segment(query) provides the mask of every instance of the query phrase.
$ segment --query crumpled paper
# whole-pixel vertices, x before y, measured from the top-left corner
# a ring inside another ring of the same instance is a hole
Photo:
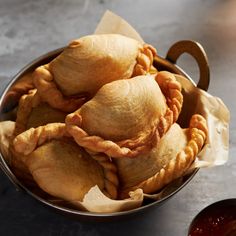
[[[116,34],[120,34],[137,40],[141,42],[145,42],[143,40],[137,31],[127,22],[119,16],[108,10],[107,10],[101,19],[94,33],[95,34],[109,34],[113,33]]]
[[[181,76],[176,75],[176,77],[183,86],[184,103],[178,123],[179,122],[182,127],[188,127],[190,118],[193,114],[198,113],[202,115],[206,118],[209,131],[207,142],[191,167],[190,170],[199,167],[209,167],[223,164],[228,160],[229,140],[229,120],[230,115],[228,109],[220,99],[212,96],[208,93],[195,87],[191,82]],[[93,212],[106,213],[116,212],[128,210],[140,207],[142,204],[144,197],[154,200],[158,200],[166,196],[178,188],[183,182],[183,178],[180,178],[171,183],[160,192],[155,194],[143,194],[142,190],[138,189],[133,192],[130,192],[130,198],[123,200],[111,200],[104,195],[97,186],[92,187],[81,202],[71,202],[72,205],[81,210],[85,210]],[[143,40],[137,32],[123,19],[108,10],[102,18],[95,31],[95,34],[116,33],[130,37],[143,42]],[[13,131],[15,123],[10,121],[0,122],[0,148],[1,152],[5,158],[7,160],[10,135]],[[54,199],[47,199],[55,203],[58,201]]]
[[[109,213],[130,210],[141,206],[143,201],[143,193],[142,189],[138,189],[134,191],[129,193],[130,197],[130,198],[123,200],[113,200],[107,197],[102,193],[98,187],[99,186],[96,186],[90,189],[90,190],[85,196],[81,204],[88,210],[92,212],[100,212]]]
[[[191,82],[181,76],[176,75],[177,80],[181,83],[182,87],[182,93],[184,97],[184,102],[179,121],[183,127],[187,127],[190,119],[191,115],[196,113],[200,114],[206,118],[208,129],[208,135],[206,143],[204,147],[197,157],[195,161],[190,169],[201,167],[210,167],[224,164],[228,161],[229,143],[229,131],[230,113],[229,111],[221,99],[213,96],[206,92],[193,86]]]

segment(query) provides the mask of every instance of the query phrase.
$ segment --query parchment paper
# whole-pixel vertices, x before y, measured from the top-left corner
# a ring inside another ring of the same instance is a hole
[[[188,127],[188,122],[193,114],[198,113],[202,115],[206,118],[209,131],[207,142],[203,149],[192,166],[191,169],[198,167],[209,167],[223,164],[228,160],[229,140],[229,119],[230,115],[228,109],[220,99],[212,96],[208,93],[201,90],[195,87],[186,79],[176,74],[176,77],[183,86],[184,104],[179,121],[182,127]],[[141,206],[144,197],[150,198],[154,200],[160,199],[168,194],[180,186],[182,182],[182,177],[169,185],[160,192],[155,194],[143,194],[143,190],[139,189],[130,193],[130,198],[123,200],[111,200],[104,195],[96,185],[85,195],[83,202],[71,202],[71,204],[82,210],[85,210],[95,212],[115,212],[133,209]],[[107,11],[102,18],[95,31],[95,34],[116,33],[130,37],[143,42],[143,41],[139,34],[124,20],[110,11]],[[10,121],[0,122],[0,150],[7,160],[7,155],[9,143],[9,135],[13,132],[14,124]]]
[[[181,110],[180,122],[182,125],[187,127],[188,122],[192,114],[198,113],[205,117],[207,122],[208,130],[208,134],[207,141],[204,147],[197,157],[195,162],[190,169],[198,167],[210,167],[224,164],[228,161],[229,143],[229,129],[230,113],[229,111],[221,99],[213,96],[206,92],[193,86],[191,82],[181,76],[176,75],[177,79],[181,83],[182,87],[182,92],[184,96],[184,102],[182,112]]]

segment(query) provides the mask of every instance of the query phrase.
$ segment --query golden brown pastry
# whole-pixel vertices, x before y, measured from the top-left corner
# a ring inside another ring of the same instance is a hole
[[[176,79],[174,74],[166,71],[157,72],[153,67],[153,60],[156,55],[156,50],[151,46],[118,34],[104,34],[102,35],[90,35],[74,40],[53,60],[47,64],[39,66],[33,73],[26,76],[18,86],[9,93],[10,98],[14,98],[19,94],[23,94],[20,99],[14,132],[0,136],[9,139],[8,147],[2,150],[6,152],[9,158],[8,163],[16,174],[21,179],[37,184],[45,193],[73,204],[83,200],[84,196],[93,186],[97,186],[110,199],[126,198],[131,191],[137,190],[146,193],[155,193],[176,179],[184,175],[187,171],[204,145],[207,135],[207,127],[205,119],[200,115],[193,115],[190,121],[189,128],[183,130],[176,122],[182,109],[183,99],[180,83]]]
[[[198,154],[201,150],[206,140],[208,131],[205,119],[200,115],[196,114],[191,117],[189,128],[183,130],[176,124],[172,125],[168,132],[163,136],[157,146],[146,156],[140,156],[134,159],[119,159],[115,160],[117,165],[119,178],[121,183],[121,197],[128,197],[128,192],[141,187],[145,193],[153,193],[157,191],[174,180],[184,175],[184,174],[193,162]]]
[[[10,165],[12,169],[16,176],[28,183],[32,182],[32,177],[27,168],[22,160],[23,157],[16,152],[12,146],[12,140],[19,134],[32,127],[36,127],[44,125],[55,122],[64,122],[66,115],[66,113],[52,108],[46,103],[37,104],[37,106],[33,108],[29,103],[33,101],[32,97],[35,94],[36,90],[30,90],[28,94],[23,95],[20,100],[20,105],[18,108],[18,112],[16,121],[13,128],[14,131],[9,140],[9,153],[8,157],[12,160],[11,161]]]
[[[34,90],[28,90],[30,91],[22,96],[21,97],[19,103],[17,114],[15,130],[14,132],[15,136],[19,134],[32,127],[36,127],[48,124],[49,123],[61,122],[63,123],[67,114],[67,113],[64,112],[57,109],[50,107],[47,103],[41,102],[36,89],[32,89]]]
[[[32,177],[24,163],[23,163],[21,159],[22,155],[20,155],[14,151],[14,148],[12,148],[12,141],[14,138],[15,122],[11,121],[2,121],[4,122],[0,122],[0,149],[4,159],[9,166],[12,171],[20,180],[29,185],[32,185]]]
[[[61,54],[48,64],[38,67],[33,74],[33,79],[36,89],[31,90],[26,94],[21,97],[17,114],[16,127],[16,134],[23,132],[26,128],[32,109],[45,102],[53,108],[57,109],[63,112],[72,112],[79,108],[89,97],[93,96],[100,87],[109,82],[116,80],[126,79],[138,74],[145,74],[152,70],[153,57],[157,54],[155,50],[151,45],[142,44],[135,40],[121,35],[111,34],[105,35],[92,35],[83,37],[73,41],[65,48]],[[58,122],[58,119],[53,122]]]
[[[178,118],[182,108],[183,102],[183,96],[181,92],[181,85],[176,79],[174,74],[170,72],[166,71],[160,71],[162,72],[158,72],[155,78],[157,82],[160,87],[162,92],[164,95],[166,99],[167,104],[172,113],[172,115],[173,123],[177,121]]]
[[[28,120],[26,129],[28,129],[34,127],[34,128],[48,124],[57,122],[64,123],[65,118],[67,114],[66,113],[59,110],[55,109],[51,107],[47,104],[45,103],[41,103],[41,104],[34,108],[32,111]]]
[[[156,54],[156,50],[151,46],[146,44],[142,44],[135,40],[118,34],[106,34],[102,35],[89,35],[73,41],[65,48],[61,54],[48,64],[38,67],[34,73],[34,83],[42,100],[48,102],[53,107],[68,112],[76,111],[81,104],[81,99],[77,98],[78,95],[89,97],[93,96],[101,86],[109,82],[120,79],[127,79],[133,76],[145,74],[151,70],[152,66],[153,58]]]
[[[66,121],[68,131],[74,138],[77,143],[91,152],[100,153],[104,153],[109,156],[114,158],[125,157],[134,157],[141,153],[149,151],[158,141],[169,128],[176,120],[181,109],[182,103],[181,87],[174,77],[159,76],[156,80],[161,81],[161,87],[166,94],[166,98],[162,93],[160,88],[154,77],[150,75],[140,76],[135,77],[130,80],[122,80],[114,81],[103,86],[91,100],[84,104],[81,108],[67,116]]]
[[[99,156],[93,158],[80,147],[77,145],[66,131],[65,124],[61,123],[52,123],[45,126],[41,126],[36,128],[32,128],[18,135],[14,140],[14,147],[16,152],[23,155],[22,160],[29,170],[35,180],[42,189],[51,195],[70,201],[81,201],[84,195],[92,186],[97,185],[108,197],[115,199],[117,196],[118,181],[116,173],[116,167],[107,157]]]
[[[158,173],[171,159],[175,158],[178,153],[186,146],[189,138],[187,129],[183,129],[176,123],[174,123],[167,132],[160,140],[158,144],[150,150],[150,152],[140,155],[135,158],[119,158],[113,159],[117,167],[120,183],[121,191],[125,190],[137,185],[142,182]]]
[[[20,100],[18,109],[17,116],[14,128],[14,132],[11,138],[10,144],[9,151],[11,155],[11,165],[12,169],[17,176],[25,181],[30,182],[32,178],[31,174],[30,174],[28,169],[22,160],[23,157],[16,152],[12,146],[12,140],[19,134],[30,128],[45,125],[49,123],[60,122],[64,122],[65,118],[67,114],[63,112],[56,109],[52,108],[46,103],[38,103],[36,96],[36,89],[28,91],[28,94],[23,95]]]
[[[12,163],[11,162],[10,155],[9,156],[9,151],[10,143],[12,139],[15,127],[15,122],[11,121],[2,121],[4,122],[0,122],[0,149],[1,153],[8,164]]]
[[[18,80],[12,85],[4,97],[2,105],[3,108],[3,112],[7,112],[13,109],[17,104],[21,96],[29,91],[29,90],[34,88],[32,73],[33,72],[28,72],[25,74]]]
[[[70,140],[61,139],[63,140],[53,140],[39,147],[25,158],[25,163],[37,184],[46,192],[53,196],[69,201],[81,201],[86,193],[96,184],[102,191],[104,188],[104,176],[102,167],[77,145],[77,144]]]

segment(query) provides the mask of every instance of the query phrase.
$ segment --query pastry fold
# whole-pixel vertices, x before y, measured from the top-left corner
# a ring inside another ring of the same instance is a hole
[[[147,176],[139,183],[134,186],[130,187],[124,187],[121,191],[121,198],[128,196],[128,192],[139,188],[143,189],[144,193],[153,193],[159,190],[176,179],[184,175],[197,156],[197,155],[201,150],[206,140],[208,131],[205,118],[200,115],[196,114],[191,117],[189,128],[183,131],[179,128],[173,132],[172,128],[169,130],[170,132],[166,134],[155,149],[153,153],[149,154],[154,157],[154,161],[153,165],[150,165],[150,168],[154,168],[153,172],[157,171],[154,175],[147,178]],[[120,166],[118,162],[118,172],[123,171],[124,167]]]
[[[148,75],[144,76],[139,76],[135,77],[130,80],[122,80],[114,81],[103,86],[91,100],[86,103],[79,109],[73,113],[69,114],[66,118],[67,131],[72,135],[78,144],[88,150],[97,153],[103,153],[113,158],[126,157],[136,157],[138,154],[147,152],[158,143],[159,140],[176,120],[181,109],[182,103],[181,87],[174,77],[170,76],[161,80],[161,87],[157,83],[154,76]],[[166,90],[166,98],[162,93],[161,89]],[[156,78],[157,82],[160,79]]]
[[[34,90],[30,90],[20,98],[19,104],[17,112],[16,122],[14,134],[15,136],[19,134],[32,127],[36,127],[48,124],[48,123],[63,122],[64,122],[67,113],[64,112],[60,110],[50,107],[47,103],[41,102],[40,98],[37,93],[37,89],[32,89]]]
[[[68,45],[62,53],[49,64],[49,70],[52,74],[56,83],[64,95],[68,96],[83,93],[95,94],[100,87],[105,84],[115,80],[126,79],[130,78],[134,72],[135,69],[135,74],[138,75],[149,72],[151,66],[156,52],[154,48],[145,44],[144,45],[134,39],[117,34],[104,34],[100,35],[89,35],[73,41]],[[136,64],[140,64],[140,69],[136,68]]]
[[[149,153],[142,154],[134,158],[118,158],[114,159],[115,164],[116,164],[120,181],[120,186],[122,192],[126,189],[129,189],[148,179],[153,176],[160,171],[163,167],[167,165],[169,161],[175,157],[187,144],[189,137],[187,129],[183,129],[175,122],[170,128],[164,136],[162,137],[157,145],[151,149]]]
[[[100,35],[89,35],[73,41],[63,50],[63,52],[48,64],[40,66],[34,71],[33,76],[34,84],[38,91],[39,96],[53,107],[68,112],[72,112],[79,108],[86,98],[91,98],[105,84],[117,80],[127,79],[135,76],[149,73],[153,73],[153,59],[156,55],[156,50],[150,45],[141,43],[133,39],[117,34],[102,34]]]
[[[61,123],[52,123],[44,126],[29,129],[16,137],[13,142],[14,148],[17,153],[25,156],[22,160],[29,170],[35,180],[43,190],[52,195],[58,197],[68,200],[68,197],[73,196],[73,191],[78,194],[73,188],[79,188],[80,183],[85,190],[82,191],[82,195],[78,195],[78,199],[88,191],[92,186],[96,185],[110,198],[116,199],[117,195],[118,181],[116,167],[111,161],[110,159],[102,155],[93,156],[93,158],[73,141],[66,129],[65,124]],[[67,181],[71,181],[73,183],[69,187],[71,188],[67,194],[66,189],[66,185]],[[49,179],[52,178],[52,183],[55,176],[54,182],[51,186]],[[100,174],[100,170],[102,170],[102,174],[96,175],[97,170]],[[39,168],[39,174],[37,174],[37,170],[34,168]],[[62,190],[56,188],[61,185]],[[48,172],[44,172],[45,167]],[[103,185],[101,185],[101,178],[102,180]],[[62,181],[64,177],[66,181]]]
[[[104,176],[102,167],[76,144],[72,140],[61,139],[59,140],[53,140],[40,146],[30,154],[24,158],[24,162],[38,185],[46,192],[53,196],[69,201],[82,201],[85,194],[96,184],[102,191],[104,188]]]

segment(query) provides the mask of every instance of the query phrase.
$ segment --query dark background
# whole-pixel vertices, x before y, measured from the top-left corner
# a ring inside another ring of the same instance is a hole
[[[157,49],[160,55],[165,56],[168,49],[174,42],[184,39],[192,39],[201,43],[205,49],[209,58],[211,73],[210,93],[221,98],[231,111],[230,146],[230,157],[228,163],[223,166],[200,170],[193,180],[173,198],[160,208],[156,208],[145,214],[122,221],[107,223],[89,223],[73,220],[58,214],[42,205],[24,193],[17,191],[4,174],[0,171],[0,235],[89,235],[93,236],[102,235],[136,235],[182,236],[187,234],[187,229],[194,216],[205,206],[215,201],[236,196],[235,180],[236,176],[236,163],[235,156],[236,146],[235,111],[236,67],[236,0],[172,0],[168,1],[152,0],[102,0],[98,1],[92,0],[69,0],[59,1],[47,0],[43,1],[17,0],[0,0],[0,89],[3,90],[5,86],[16,73],[25,65],[33,59],[49,51],[66,45],[70,40],[93,32],[98,22],[106,9],[110,9],[124,18],[137,29],[146,42],[153,44]],[[178,62],[193,78],[198,79],[198,70],[197,66],[190,56],[184,54]]]

